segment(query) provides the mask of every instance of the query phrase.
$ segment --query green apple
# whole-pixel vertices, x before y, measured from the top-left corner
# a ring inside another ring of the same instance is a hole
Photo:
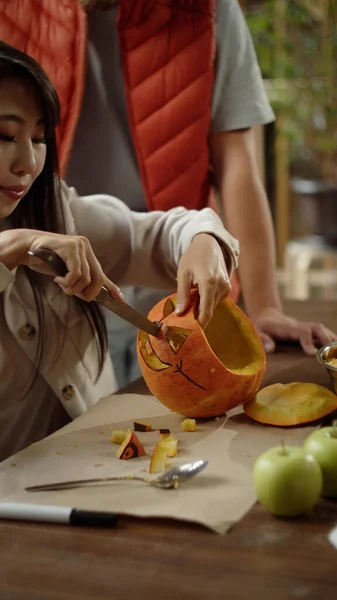
[[[303,446],[305,451],[313,456],[321,467],[323,478],[323,496],[333,498],[337,498],[337,421],[334,421],[333,426],[322,428],[312,433],[305,441]]]
[[[319,498],[323,485],[321,469],[313,456],[307,454],[303,448],[295,447],[287,447],[283,446],[272,448],[261,455],[254,464],[253,475],[254,486],[260,503],[275,516],[292,517],[303,514],[311,510]]]

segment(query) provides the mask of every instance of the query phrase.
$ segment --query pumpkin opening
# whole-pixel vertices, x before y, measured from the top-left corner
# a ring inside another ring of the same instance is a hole
[[[231,311],[227,303],[219,303],[215,310],[212,318],[204,331],[205,336],[213,352],[226,368],[235,373],[252,374],[258,369],[263,356],[259,339],[257,339],[255,332],[247,328],[246,323],[242,318],[240,313]]]
[[[148,333],[141,331],[139,333],[139,350],[142,357],[145,362],[152,370],[157,371],[161,371],[166,369],[173,365],[170,363],[163,363],[160,359],[155,353],[151,345],[150,339]]]
[[[172,326],[166,326],[164,329],[164,334],[173,353],[177,354],[186,340],[192,332],[192,330],[187,330],[180,327]]]
[[[177,302],[176,298],[168,298],[165,303],[163,310],[163,319],[167,317],[172,313],[176,310],[175,309]]]

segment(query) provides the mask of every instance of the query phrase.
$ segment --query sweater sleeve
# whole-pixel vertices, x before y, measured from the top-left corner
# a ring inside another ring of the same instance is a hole
[[[174,283],[180,258],[197,234],[206,233],[215,236],[225,254],[229,276],[238,265],[239,244],[227,231],[214,211],[208,208],[198,211],[178,207],[166,212],[156,211],[145,213],[133,212],[122,202],[112,196],[98,195],[79,197],[74,189],[64,186],[65,200],[75,224],[77,234],[87,237],[107,276],[120,285],[132,285],[165,289]]]
[[[7,287],[7,286],[15,281],[15,277],[14,275],[4,264],[0,263],[0,293],[4,291]]]

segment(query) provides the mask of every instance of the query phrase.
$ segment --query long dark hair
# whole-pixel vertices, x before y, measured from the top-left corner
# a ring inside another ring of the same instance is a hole
[[[22,84],[26,84],[36,93],[40,103],[45,123],[46,157],[44,168],[27,193],[7,220],[12,228],[24,228],[66,234],[66,226],[60,196],[60,183],[58,167],[58,158],[56,130],[60,120],[60,107],[57,94],[47,75],[34,59],[0,40],[0,81],[9,78],[17,80]],[[107,334],[104,316],[98,304],[94,302],[87,303],[75,297],[69,299],[65,296],[69,302],[76,302],[83,312],[90,326],[93,335],[97,343],[98,361],[97,379],[101,374],[107,351]],[[27,267],[24,267],[32,289],[35,301],[39,325],[39,340],[36,359],[36,373],[38,372],[47,343],[44,302],[45,294],[44,287],[45,277],[36,273]]]

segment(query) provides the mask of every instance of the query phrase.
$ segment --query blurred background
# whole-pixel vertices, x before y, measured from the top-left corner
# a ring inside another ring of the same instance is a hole
[[[257,52],[268,95],[276,115],[276,122],[263,128],[256,128],[256,141],[259,164],[270,201],[274,222],[276,237],[279,283],[283,297],[299,299],[316,298],[337,299],[337,0],[240,0]]]

